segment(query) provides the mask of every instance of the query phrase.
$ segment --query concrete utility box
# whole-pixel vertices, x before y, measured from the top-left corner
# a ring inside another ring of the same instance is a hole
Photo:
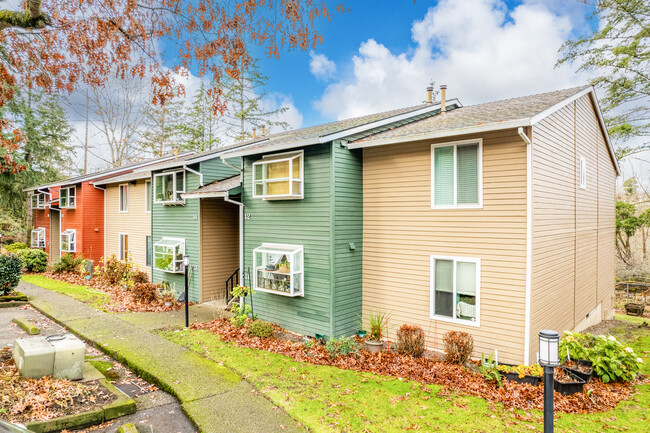
[[[48,375],[57,378],[76,380],[83,378],[83,367],[85,359],[85,344],[71,333],[46,337],[40,337],[16,340],[14,346],[14,360],[19,371],[23,376],[36,379]]]

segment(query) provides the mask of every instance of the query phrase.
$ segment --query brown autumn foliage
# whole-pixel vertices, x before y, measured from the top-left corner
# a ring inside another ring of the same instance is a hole
[[[246,0],[224,1],[202,0],[116,0],[108,1],[86,0],[26,0],[26,11],[13,13],[5,11],[0,16],[0,44],[4,49],[0,61],[0,108],[13,97],[13,86],[20,88],[36,86],[51,91],[72,91],[80,82],[95,87],[101,87],[110,73],[123,78],[128,75],[141,77],[150,76],[155,90],[153,103],[161,103],[185,91],[174,83],[173,75],[191,70],[200,76],[208,76],[215,85],[210,91],[215,113],[226,110],[220,82],[227,75],[235,78],[250,65],[252,46],[262,47],[269,57],[279,57],[280,50],[307,50],[322,42],[322,36],[314,27],[319,20],[330,20],[331,11],[324,1],[304,0]],[[0,173],[15,170],[11,158],[12,149],[3,141],[0,145]],[[162,40],[170,49],[160,51],[158,42]],[[346,9],[340,4],[334,9],[342,14]],[[1,124],[0,134],[10,131]]]
[[[473,338],[469,333],[460,331],[453,331],[453,330],[446,333],[443,338],[444,348],[447,361],[456,364],[465,365],[469,359],[473,351]]]
[[[379,354],[361,350],[358,356],[339,356],[333,359],[322,345],[317,345],[307,348],[301,343],[278,338],[261,338],[248,335],[246,327],[238,328],[232,325],[228,319],[217,319],[210,322],[192,324],[191,329],[203,329],[218,334],[222,340],[233,342],[240,346],[263,350],[288,356],[297,361],[320,365],[327,365],[345,369],[368,372],[382,375],[408,379],[425,384],[435,384],[444,386],[441,396],[457,392],[483,398],[490,402],[499,402],[508,408],[526,410],[534,409],[543,410],[543,384],[536,386],[504,380],[501,388],[494,382],[486,381],[484,377],[473,369],[425,357],[417,358],[392,352],[386,352]],[[633,389],[631,385],[623,383],[606,383],[594,378],[590,383],[585,385],[583,393],[566,396],[555,393],[555,410],[559,412],[572,413],[585,413],[602,412],[613,408],[621,401],[629,397]],[[279,326],[274,325],[278,334],[283,331]]]

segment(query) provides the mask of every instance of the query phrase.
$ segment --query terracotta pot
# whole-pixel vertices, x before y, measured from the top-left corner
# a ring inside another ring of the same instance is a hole
[[[383,342],[379,342],[366,340],[364,343],[365,348],[368,352],[377,353],[381,352],[384,348],[384,344]]]

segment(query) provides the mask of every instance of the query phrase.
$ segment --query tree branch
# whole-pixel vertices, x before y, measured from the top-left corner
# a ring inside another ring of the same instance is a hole
[[[46,14],[41,11],[41,0],[27,0],[25,12],[10,11],[4,10],[0,11],[0,31],[8,28],[15,27],[27,29],[42,29],[51,24],[51,18]]]

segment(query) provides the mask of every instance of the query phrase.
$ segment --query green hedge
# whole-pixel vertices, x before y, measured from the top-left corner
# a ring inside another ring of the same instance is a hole
[[[17,251],[17,255],[19,255],[23,261],[23,264],[26,269],[31,272],[43,272],[47,269],[48,256],[46,252],[42,250],[38,249],[22,249]]]
[[[23,263],[21,258],[17,255],[13,253],[8,253],[4,254],[0,254],[0,295],[7,294],[17,287],[22,273]]]

